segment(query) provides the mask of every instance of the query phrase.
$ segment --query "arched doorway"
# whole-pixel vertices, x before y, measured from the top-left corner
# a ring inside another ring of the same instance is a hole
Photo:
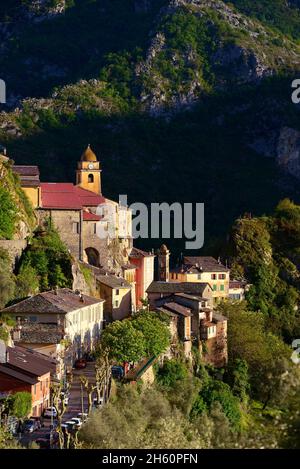
[[[100,257],[99,252],[94,248],[90,247],[86,249],[85,250],[85,251],[87,258],[89,264],[96,267],[100,267]]]

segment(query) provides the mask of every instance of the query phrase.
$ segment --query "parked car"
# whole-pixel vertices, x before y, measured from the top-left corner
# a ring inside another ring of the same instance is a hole
[[[62,393],[61,397],[61,401],[62,399],[64,403],[66,405],[68,405],[69,401],[69,394],[66,394]]]
[[[75,361],[75,368],[78,369],[82,369],[86,368],[87,364],[86,360],[84,359],[79,359]]]
[[[124,376],[124,368],[121,366],[112,366],[111,370],[112,374],[112,377],[119,380],[123,378]]]
[[[80,418],[83,423],[85,423],[85,422],[88,418],[88,414],[86,413],[79,413],[78,412],[77,417]]]
[[[34,441],[40,446],[41,449],[50,449],[51,447],[50,442],[51,444],[51,434],[49,433],[47,434],[45,434],[45,436]],[[59,438],[58,433],[54,432],[53,434],[52,432],[52,447],[54,447],[55,448],[58,442]]]
[[[83,422],[82,421],[80,418],[76,417],[74,418],[73,418],[70,420],[74,422],[74,426],[73,428],[77,429],[81,429],[79,428],[81,427]]]
[[[65,423],[62,423],[61,426],[62,431],[65,432],[63,431],[68,431],[69,430],[69,426]]]
[[[39,438],[35,440],[35,442],[40,448],[41,449],[50,449],[50,440],[46,439],[47,438]]]
[[[45,409],[43,414],[44,418],[52,418],[50,417],[56,418],[57,416],[57,412],[55,408],[56,407],[47,407],[49,408]]]
[[[75,422],[72,420],[68,420],[70,421],[66,421],[65,424],[66,426],[67,424],[68,431],[72,431],[73,430],[75,426]]]
[[[37,420],[31,419],[29,419],[24,421],[22,429],[24,433],[31,433],[39,429],[40,427]]]
[[[93,400],[93,408],[97,409],[102,407],[104,403],[104,398],[102,397],[101,397],[99,402],[97,398],[94,398]]]

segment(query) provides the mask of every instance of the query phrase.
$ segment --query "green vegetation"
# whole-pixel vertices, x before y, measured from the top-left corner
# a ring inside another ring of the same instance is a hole
[[[1,427],[0,428],[0,448],[1,450],[6,449],[20,449],[20,446],[17,441],[11,434]]]
[[[15,280],[14,276],[11,271],[11,264],[9,256],[6,250],[0,249],[0,308],[2,308],[14,297],[15,285]]]
[[[18,176],[12,172],[10,163],[4,163],[0,162],[0,239],[13,239],[21,230],[21,224],[24,223],[26,228],[31,229],[35,225],[35,219],[32,207],[27,197],[21,188]]]
[[[268,327],[274,333],[280,335],[289,343],[300,333],[300,316],[298,311],[300,278],[298,269],[299,261],[300,219],[300,207],[285,198],[277,207],[273,216],[254,218],[242,218],[236,221],[232,231],[231,241],[232,273],[232,277],[245,277],[252,285],[247,296],[249,308],[254,311],[261,311],[265,318],[269,318]]]
[[[116,321],[108,325],[102,333],[101,342],[103,346],[109,350],[110,358],[121,364],[126,361],[131,362],[137,362],[146,357],[156,356],[166,350],[169,344],[170,336],[167,326],[155,313],[140,312],[132,318],[121,321]]]
[[[296,0],[292,0],[288,3],[284,0],[223,0],[227,3],[232,4],[243,13],[258,19],[263,23],[273,28],[280,30],[285,34],[298,39],[300,38],[300,13],[299,9],[300,5]]]
[[[17,284],[20,296],[25,296],[37,290],[44,291],[58,287],[58,288],[71,287],[72,283],[71,258],[66,247],[60,238],[55,228],[49,223],[45,231],[37,231],[21,258],[17,279]]]
[[[3,187],[0,187],[0,238],[8,239],[12,239],[14,233],[16,218],[17,220],[17,208],[8,190]]]
[[[110,352],[110,357],[121,364],[126,361],[138,361],[145,356],[145,343],[143,334],[134,328],[131,321],[127,320],[123,321],[116,321],[107,326],[103,332],[101,341],[104,347],[108,348]]]
[[[31,394],[27,392],[18,392],[14,394],[9,398],[9,400],[10,414],[20,419],[20,420],[24,419],[29,416],[31,412],[32,402]]]
[[[157,381],[149,387],[118,384],[116,395],[112,396],[109,403],[100,411],[92,413],[88,423],[82,427],[78,436],[83,448],[195,448],[259,448],[263,446],[267,448],[283,447],[290,442],[284,433],[287,427],[287,422],[293,420],[292,425],[296,430],[297,419],[293,414],[291,405],[299,405],[299,398],[294,401],[283,398],[278,406],[263,410],[263,405],[255,401],[248,402],[248,395],[246,400],[234,395],[234,388],[221,381],[214,369],[207,369],[195,359],[193,369],[190,364],[180,358],[165,361],[162,367],[157,370]],[[238,379],[239,383],[245,383],[245,364],[241,373],[241,361],[238,368],[243,377]],[[298,432],[292,432],[293,445],[297,444]],[[248,387],[244,384],[240,387],[248,394]]]

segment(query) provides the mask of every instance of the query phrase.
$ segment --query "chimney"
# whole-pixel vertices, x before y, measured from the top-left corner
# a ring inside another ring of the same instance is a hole
[[[8,363],[9,359],[9,357],[6,344],[3,340],[0,340],[0,364],[3,364]]]
[[[80,302],[84,303],[84,298],[81,292],[80,293],[79,297],[80,301]]]

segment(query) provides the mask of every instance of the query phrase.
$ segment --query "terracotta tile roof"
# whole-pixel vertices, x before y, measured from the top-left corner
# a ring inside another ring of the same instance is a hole
[[[56,324],[46,323],[23,323],[20,332],[20,342],[24,344],[58,344],[64,337],[64,332],[61,326]]]
[[[106,199],[102,196],[82,188],[71,183],[41,183],[41,190],[42,208],[80,210],[84,207],[92,206],[90,207],[96,207],[101,204],[105,203]]]
[[[127,265],[122,265],[122,269],[125,270],[137,270],[138,267],[136,265],[132,264],[125,264]]]
[[[83,302],[81,301],[80,296],[71,290],[66,288],[60,289],[37,294],[18,303],[4,309],[3,312],[8,314],[29,313],[39,314],[46,313],[54,313],[61,314],[70,312],[84,307],[90,305],[96,304],[104,301],[104,300],[91,297],[90,296],[82,295]]]
[[[13,172],[17,173],[20,176],[39,176],[40,174],[38,166],[32,166],[18,165],[14,165],[13,168]]]
[[[24,187],[39,187],[40,185],[40,180],[39,175],[40,175],[38,166],[21,166],[15,165],[17,166],[13,166],[13,171],[17,174],[18,174],[20,178],[21,184]]]
[[[94,192],[84,189],[78,186],[74,186],[74,189],[75,193],[78,197],[81,205],[86,207],[93,206],[91,207],[96,207],[101,204],[105,204],[106,200],[102,195],[94,193]]]
[[[25,348],[18,346],[12,347],[7,347],[8,355],[8,363],[4,365],[6,365],[10,368],[16,369],[34,376],[41,376],[50,372],[52,367],[48,361],[38,356],[31,353]]]
[[[247,282],[246,281],[242,281],[234,280],[229,282],[229,288],[232,289],[236,289],[245,288],[247,284]]]
[[[93,213],[85,211],[83,211],[83,221],[99,221],[104,217]]]
[[[154,257],[154,254],[150,252],[146,252],[135,247],[132,248],[129,258],[130,257],[135,258],[150,257]]]
[[[162,307],[174,313],[179,314],[186,317],[190,317],[193,316],[191,309],[176,303],[177,302],[165,302]]]
[[[210,285],[208,283],[194,282],[173,282],[153,281],[147,289],[147,293],[185,293],[194,295],[202,297],[204,290],[208,287],[211,289]]]
[[[184,298],[191,300],[202,301],[208,301],[208,299],[201,296],[191,295],[193,294],[181,293],[177,293],[173,296],[177,297]]]
[[[101,283],[114,289],[131,288],[131,286],[129,282],[127,282],[124,278],[113,276],[115,275],[97,275],[97,280]]]
[[[184,259],[183,264],[192,267],[198,267],[204,272],[227,272],[231,269],[229,269],[220,263],[219,261],[212,257],[199,256],[197,257],[184,257]]]
[[[13,369],[3,364],[0,364],[0,373],[3,373],[21,381],[30,384],[35,385],[38,381],[38,380],[36,376],[32,376],[25,373],[20,370]]]
[[[74,185],[71,183],[41,183],[41,204],[42,208],[80,210],[82,209],[82,205],[77,195],[74,190]]]

